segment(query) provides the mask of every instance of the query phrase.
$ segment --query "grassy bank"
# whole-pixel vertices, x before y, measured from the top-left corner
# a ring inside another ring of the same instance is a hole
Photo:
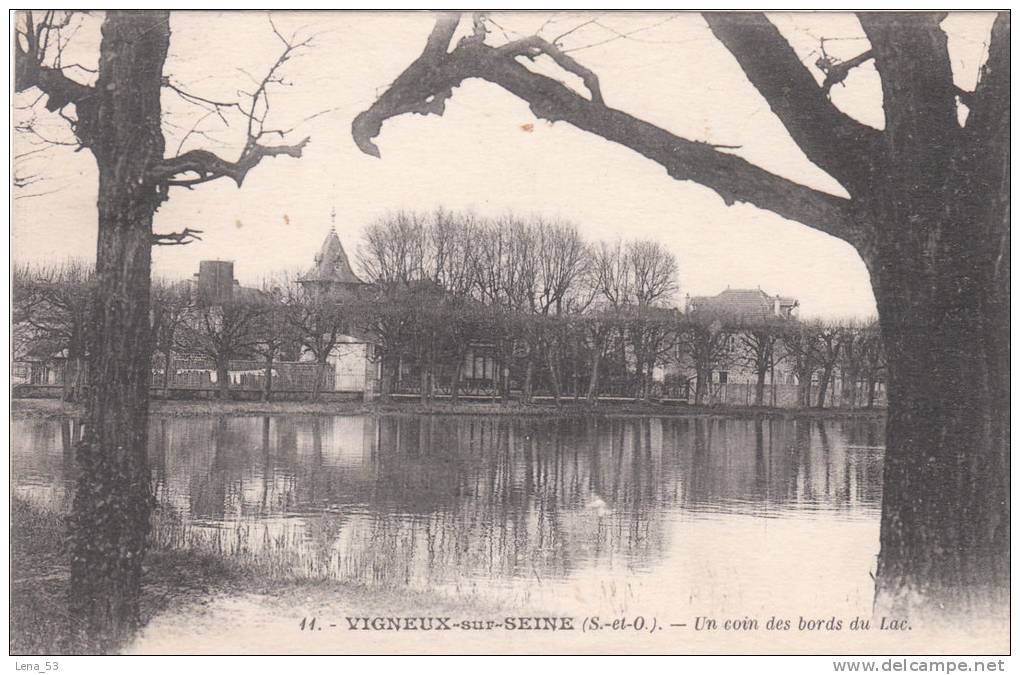
[[[68,605],[69,565],[65,521],[61,514],[41,509],[18,497],[11,497],[11,543],[10,654],[82,654],[85,648],[72,633]],[[199,603],[219,589],[231,588],[246,580],[241,569],[213,556],[166,550],[151,552],[146,561],[141,611],[145,623],[158,612],[170,611],[194,603]]]
[[[404,615],[409,607],[429,607],[430,611],[447,612],[470,609],[472,617],[495,616],[498,610],[479,599],[460,599],[393,586],[373,587],[312,578],[295,572],[286,553],[261,555],[225,550],[219,554],[197,548],[182,550],[169,547],[180,532],[172,523],[163,522],[157,512],[153,522],[153,549],[148,553],[144,567],[141,609],[143,625],[159,617],[161,626],[174,626],[176,630],[187,632],[191,622],[203,616],[208,606],[225,598],[253,596],[267,607],[306,609],[328,615]],[[11,496],[11,575],[9,651],[16,655],[85,654],[85,647],[72,633],[68,606],[69,566],[63,515],[42,509],[21,498]]]
[[[434,401],[426,404],[413,400],[386,402],[338,401],[322,402],[296,401],[268,402],[200,400],[185,401],[173,400],[153,400],[150,404],[151,414],[164,416],[247,415],[290,415],[297,414],[320,415],[353,415],[357,414],[380,415],[413,414],[490,415],[565,417],[588,416],[654,416],[658,417],[719,416],[744,418],[767,417],[800,417],[837,418],[852,417],[883,418],[885,410],[846,410],[842,409],[741,407],[731,406],[701,407],[625,401],[601,402],[594,404],[570,401],[558,406],[553,403],[510,403]],[[83,407],[53,399],[12,399],[12,412],[24,416],[52,416],[81,414]]]

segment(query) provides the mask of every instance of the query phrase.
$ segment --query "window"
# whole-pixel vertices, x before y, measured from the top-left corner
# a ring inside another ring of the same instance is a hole
[[[718,384],[726,384],[728,380],[728,371],[718,371]]]

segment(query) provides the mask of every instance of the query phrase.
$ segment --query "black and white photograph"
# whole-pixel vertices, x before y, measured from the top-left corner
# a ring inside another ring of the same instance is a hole
[[[600,11],[10,10],[9,649],[18,670],[82,672],[56,658],[83,655],[562,655],[825,656],[810,672],[943,670],[1002,672],[1010,651],[1010,11],[854,11]]]

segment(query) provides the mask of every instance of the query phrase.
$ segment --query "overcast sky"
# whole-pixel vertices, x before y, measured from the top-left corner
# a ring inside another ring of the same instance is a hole
[[[378,140],[381,160],[359,153],[350,136],[350,123],[420,52],[434,20],[425,13],[273,13],[281,32],[315,33],[314,46],[285,66],[289,86],[273,92],[270,125],[297,129],[289,138],[312,137],[303,159],[273,158],[253,170],[240,191],[227,179],[188,190],[176,189],[156,215],[156,231],[202,229],[204,240],[185,247],[156,248],[155,274],[171,277],[189,276],[203,259],[230,259],[241,283],[253,283],[269,272],[307,268],[330,227],[330,210],[336,207],[336,229],[354,260],[363,226],[396,209],[430,210],[437,206],[489,215],[534,213],[575,222],[588,239],[649,238],[664,242],[679,259],[681,295],[714,294],[726,288],[754,288],[800,298],[803,316],[871,316],[875,306],[865,267],[856,252],[844,242],[747,205],[726,206],[716,194],[696,184],[671,180],[660,166],[627,149],[567,125],[537,122],[526,104],[492,84],[470,80],[454,92],[443,117],[408,115],[386,122]],[[843,195],[841,186],[808,162],[698,14],[561,14],[494,15],[508,34],[532,32],[544,23],[543,35],[553,37],[594,19],[565,39],[578,60],[599,74],[606,103],[691,139],[738,146],[737,153],[769,170],[819,189]],[[26,170],[45,179],[25,189],[13,205],[12,240],[14,260],[45,262],[71,257],[94,258],[96,230],[96,169],[89,153],[58,146],[33,157]],[[276,58],[279,46],[265,13],[180,13],[172,14],[170,54],[164,72],[192,92],[211,99],[230,100],[253,85],[246,72],[259,78]],[[847,59],[868,48],[857,19],[845,14],[770,15],[809,67],[820,55],[820,37],[828,54]],[[958,84],[971,89],[984,54],[991,15],[954,15],[945,22]],[[832,97],[841,108],[871,126],[883,126],[879,77],[870,63],[856,69]],[[241,130],[208,116],[183,149],[206,147],[234,160],[240,149]],[[166,91],[168,153],[175,151],[184,133],[206,113]],[[89,67],[96,63],[99,17],[87,19],[74,40],[74,60]],[[42,119],[39,127],[48,138],[70,140],[60,121]],[[29,149],[31,140],[15,134],[14,153]],[[19,95],[22,105],[35,97]]]

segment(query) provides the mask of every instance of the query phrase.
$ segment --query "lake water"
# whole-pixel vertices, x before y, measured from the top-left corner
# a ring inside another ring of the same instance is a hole
[[[499,607],[524,607],[567,612],[639,612],[674,617],[869,614],[878,534],[884,425],[873,420],[678,418],[568,419],[411,415],[405,416],[284,416],[152,417],[150,433],[150,458],[158,507],[154,536],[161,545],[215,551],[288,576],[335,579],[364,586],[427,592]],[[74,470],[71,442],[77,430],[71,420],[17,418],[12,421],[12,490],[19,496],[51,509],[68,508]]]

